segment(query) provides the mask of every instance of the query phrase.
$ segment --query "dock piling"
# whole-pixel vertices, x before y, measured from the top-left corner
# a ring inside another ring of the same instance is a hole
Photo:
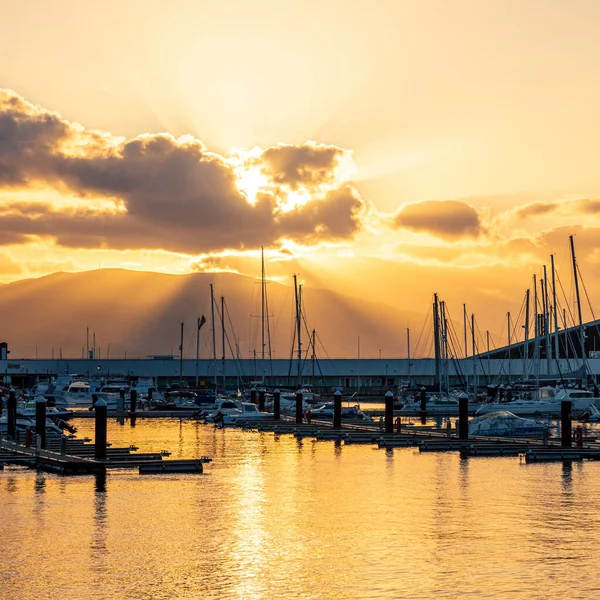
[[[7,434],[10,439],[15,440],[16,438],[16,397],[15,390],[11,388],[8,399],[7,412]]]
[[[273,399],[274,419],[276,420],[280,420],[281,418],[280,395],[280,391],[279,389],[275,389],[273,393]]]
[[[295,420],[296,424],[302,424],[303,420],[303,393],[299,388],[296,393],[296,416]]]
[[[107,407],[106,403],[102,398],[96,403],[95,418],[95,458],[98,459],[105,460],[107,456]]]
[[[385,395],[385,433],[393,433],[393,393],[389,390]]]
[[[35,422],[36,434],[40,436],[41,442],[41,448],[46,450],[46,400],[41,395],[36,399],[35,408]]]
[[[426,392],[426,388],[423,386],[420,391],[420,412],[421,420],[423,424],[426,422],[427,412],[427,408],[426,401],[427,403]]]
[[[258,390],[258,410],[263,413],[265,409],[265,405],[266,391],[263,387]]]
[[[257,389],[254,387],[252,387],[250,393],[250,402],[253,404],[257,404]]]
[[[468,439],[468,396],[464,392],[459,395],[459,439]]]
[[[133,388],[130,392],[130,413],[134,413],[136,412],[137,404],[137,391]]]
[[[122,386],[119,391],[118,411],[123,412],[125,409],[125,390]]]
[[[334,407],[333,424],[333,428],[337,429],[341,429],[341,422],[342,394],[340,390],[336,390],[334,394]]]
[[[561,447],[572,447],[572,421],[571,414],[572,406],[570,400],[561,400]]]

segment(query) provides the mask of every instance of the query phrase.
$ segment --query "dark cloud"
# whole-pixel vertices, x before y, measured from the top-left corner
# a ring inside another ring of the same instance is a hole
[[[600,213],[600,200],[596,199],[583,199],[575,201],[575,207],[577,211],[582,212],[588,214],[595,214]]]
[[[121,249],[156,248],[193,253],[276,245],[281,238],[316,241],[336,239],[352,235],[359,225],[357,218],[363,202],[354,191],[344,187],[325,194],[312,188],[333,181],[333,171],[342,149],[309,143],[305,146],[277,146],[264,151],[257,161],[277,185],[285,183],[294,189],[302,188],[313,195],[308,203],[288,212],[280,211],[277,188],[262,194],[252,204],[238,188],[236,174],[226,158],[207,151],[199,140],[190,136],[177,139],[168,134],[146,134],[131,140],[123,140],[69,123],[58,115],[33,106],[12,92],[0,90],[0,187],[53,188],[81,198],[84,208],[77,211],[56,209],[38,204],[11,205],[11,210],[0,208],[0,226],[16,235],[50,236],[63,246],[91,248],[100,247]],[[100,197],[113,199],[121,203],[125,210],[113,214],[85,208],[85,200]]]
[[[515,210],[515,215],[519,218],[524,219],[530,217],[548,214],[556,211],[559,206],[557,203],[549,202],[534,202],[521,207]]]
[[[333,178],[333,171],[338,164],[339,159],[345,154],[344,150],[337,147],[308,142],[302,146],[287,145],[281,144],[267,149],[261,154],[262,170],[272,181],[278,184],[287,184],[293,189],[297,189],[301,185],[312,187],[319,184],[331,182]]]
[[[476,237],[485,232],[477,212],[472,206],[460,201],[449,200],[447,201],[428,201],[405,205],[395,216],[393,222],[396,227],[409,229],[414,231],[427,233],[445,239],[455,239],[463,237]]]

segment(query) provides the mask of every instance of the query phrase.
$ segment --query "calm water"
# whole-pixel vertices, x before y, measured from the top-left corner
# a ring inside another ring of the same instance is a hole
[[[203,475],[140,475],[133,471],[110,472],[104,482],[93,477],[62,477],[13,468],[0,472],[0,545],[2,553],[0,595],[3,600],[53,599],[290,598],[316,599],[387,598],[600,598],[600,463],[525,465],[515,458],[461,460],[456,453],[421,454],[413,449],[380,450],[370,446],[348,446],[233,430],[218,430],[203,424],[164,420],[139,420],[135,428],[110,422],[109,439],[115,446],[134,444],[142,451],[170,450],[173,457],[213,456]],[[78,421],[79,435],[93,435],[93,421]]]

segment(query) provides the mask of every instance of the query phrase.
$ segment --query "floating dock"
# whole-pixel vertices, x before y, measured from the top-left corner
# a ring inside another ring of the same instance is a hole
[[[185,460],[164,460],[169,452],[151,453],[136,453],[134,448],[107,448],[106,459],[95,459],[95,446],[75,439],[68,439],[63,452],[60,448],[60,438],[48,439],[48,448],[41,450],[5,440],[0,441],[0,469],[4,468],[4,464],[20,465],[48,472],[70,475],[85,474],[103,474],[109,469],[124,469],[137,468],[140,474],[155,473],[202,473],[204,464],[213,460],[207,457]]]

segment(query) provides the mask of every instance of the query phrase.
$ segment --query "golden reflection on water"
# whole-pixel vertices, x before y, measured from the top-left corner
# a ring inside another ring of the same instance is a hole
[[[1,599],[118,598],[224,598],[247,599],[296,598],[329,600],[347,598],[558,598],[571,597],[594,598],[600,585],[595,557],[600,535],[600,464],[592,463],[524,465],[518,458],[462,459],[455,453],[420,453],[414,449],[382,450],[369,446],[299,440],[289,436],[221,429],[193,422],[174,420],[139,420],[133,428],[128,421],[110,423],[108,440],[115,446],[137,445],[142,453],[169,450],[173,458],[214,457],[203,475],[140,475],[128,469],[110,473],[105,477],[62,477],[11,467],[0,473],[2,571],[0,575]],[[79,421],[79,437],[93,436],[93,421]]]

